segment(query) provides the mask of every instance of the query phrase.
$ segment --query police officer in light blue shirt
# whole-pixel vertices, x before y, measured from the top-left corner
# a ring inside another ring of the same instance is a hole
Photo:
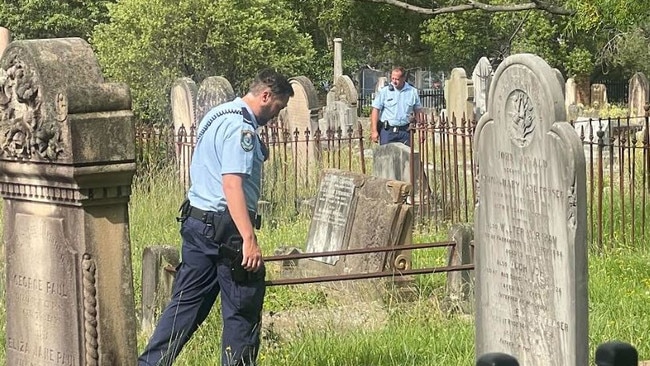
[[[395,67],[391,73],[391,83],[387,86],[383,87],[377,94],[372,104],[371,121],[371,138],[373,142],[378,142],[382,145],[391,142],[399,142],[410,145],[410,135],[408,129],[411,118],[418,118],[422,108],[419,97],[418,90],[406,82],[406,73],[404,67]]]
[[[197,141],[190,168],[191,184],[187,198],[181,209],[182,260],[177,269],[170,303],[166,307],[148,344],[138,360],[138,366],[171,365],[189,339],[208,315],[218,295],[221,294],[221,307],[223,319],[221,366],[252,366],[256,364],[260,341],[261,314],[265,291],[265,269],[260,248],[253,229],[258,226],[257,203],[260,195],[261,169],[267,152],[256,131],[285,108],[294,91],[285,77],[272,70],[263,70],[255,77],[246,96],[213,108],[198,125]]]

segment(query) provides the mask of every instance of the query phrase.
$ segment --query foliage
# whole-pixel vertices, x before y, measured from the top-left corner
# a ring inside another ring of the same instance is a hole
[[[22,39],[50,38],[65,37],[80,37],[88,40],[94,26],[108,21],[107,12],[107,6],[115,1],[103,0],[72,1],[60,0],[17,0],[15,1],[4,1],[0,11],[0,25],[9,29],[12,34],[12,38],[17,40]]]
[[[212,1],[206,0],[161,1],[155,0],[124,0],[109,7],[111,23],[96,26],[92,41],[105,72],[111,79],[128,83],[133,90],[134,110],[141,119],[158,122],[169,119],[169,93],[171,85],[177,77],[188,76],[199,82],[208,76],[219,75],[226,77],[241,95],[256,72],[263,67],[273,67],[290,76],[302,74],[312,60],[314,51],[309,37],[299,32],[293,19],[295,14],[289,10],[284,1],[260,0],[239,1],[231,0]]]

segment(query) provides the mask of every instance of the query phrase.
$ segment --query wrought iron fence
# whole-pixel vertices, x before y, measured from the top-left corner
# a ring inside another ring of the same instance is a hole
[[[631,246],[650,242],[650,231],[647,227],[650,216],[650,152],[648,117],[642,121],[631,119],[600,119],[572,124],[582,140],[586,158],[588,201],[589,237],[591,242],[602,249],[616,242]],[[424,117],[420,124],[411,126],[412,135],[411,174],[414,189],[412,197],[418,222],[427,223],[472,222],[474,213],[475,191],[473,136],[476,122],[462,119],[434,119],[433,115]],[[335,168],[364,173],[369,173],[365,154],[368,144],[362,128],[343,130],[309,131],[291,130],[272,122],[261,131],[261,137],[269,149],[269,159],[264,166],[262,198],[273,204],[281,203],[295,205],[314,196],[318,189],[320,173],[326,168]],[[185,187],[189,185],[189,166],[196,139],[196,128],[174,130],[170,127],[151,127],[141,126],[136,129],[138,174],[174,164]]]

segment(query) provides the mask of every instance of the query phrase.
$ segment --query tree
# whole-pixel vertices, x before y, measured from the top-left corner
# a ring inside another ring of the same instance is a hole
[[[86,39],[90,36],[94,26],[108,21],[107,10],[107,5],[114,2],[105,0],[91,0],[83,1],[73,0],[69,1],[63,0],[17,0],[15,1],[4,1],[0,11],[0,26],[4,26],[10,30],[14,39],[32,39],[66,37],[80,37]]]
[[[247,89],[248,83],[261,67],[272,67],[289,75],[301,75],[307,69],[315,54],[308,36],[297,31],[293,13],[283,0],[218,0],[123,0],[109,7],[110,23],[97,26],[92,38],[92,43],[96,49],[105,74],[114,80],[128,83],[133,91],[134,110],[141,119],[156,122],[166,122],[169,118],[169,94],[172,83],[179,77],[188,76],[199,82],[207,76],[216,75],[224,76],[232,83],[235,90],[241,94]]]

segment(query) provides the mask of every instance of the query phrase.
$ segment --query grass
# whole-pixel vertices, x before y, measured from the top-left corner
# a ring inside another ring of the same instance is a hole
[[[400,302],[388,296],[373,303],[361,303],[354,300],[367,294],[344,292],[345,285],[306,285],[269,287],[265,307],[267,325],[263,335],[262,349],[259,358],[260,366],[291,365],[319,366],[336,365],[472,365],[474,361],[474,325],[472,316],[446,313],[440,309],[440,301],[444,295],[445,275],[418,275],[414,281],[419,294],[413,302]],[[597,254],[592,249],[589,259],[589,344],[592,357],[598,344],[615,339],[629,342],[636,346],[642,359],[650,359],[650,328],[648,304],[650,299],[650,251],[646,248],[617,246]],[[147,246],[158,244],[181,245],[175,216],[184,194],[172,170],[160,170],[135,182],[129,210],[136,309],[140,308],[142,251]],[[289,245],[303,248],[309,226],[308,219],[285,208],[280,216],[267,215],[259,239],[265,255],[272,255],[277,247]],[[186,347],[178,360],[177,365],[215,365],[219,363],[221,324],[217,303],[214,310]],[[414,252],[413,267],[444,265],[445,252],[439,248]],[[431,231],[423,229],[415,233],[414,242],[427,242],[445,240],[445,230]],[[0,323],[7,323],[3,296],[0,305]],[[149,334],[139,333],[138,338],[139,351],[144,347]],[[276,322],[270,312],[285,316],[283,324]],[[5,363],[5,350],[0,346],[0,363]],[[0,289],[4,291],[4,277],[0,282]],[[5,335],[2,331],[0,341],[5,344]]]

